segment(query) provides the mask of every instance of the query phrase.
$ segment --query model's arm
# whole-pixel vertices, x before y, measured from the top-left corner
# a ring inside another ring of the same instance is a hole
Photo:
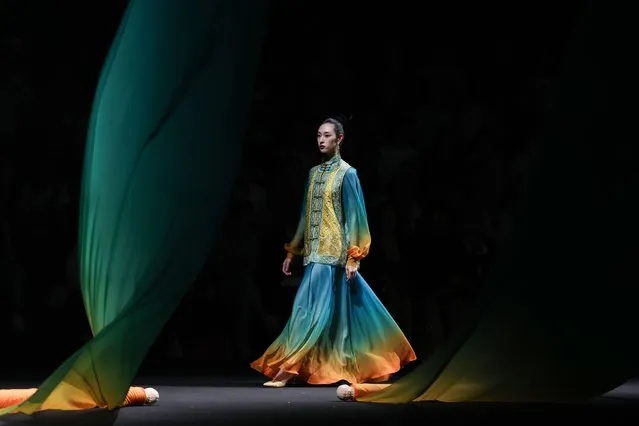
[[[310,173],[304,188],[300,217],[297,228],[294,236],[292,240],[285,244],[285,249],[288,253],[287,257],[292,259],[295,255],[296,256],[302,255],[304,243],[305,220],[306,216],[307,205],[309,184],[310,180]]]
[[[345,219],[345,229],[348,246],[348,258],[347,265],[358,267],[361,260],[368,255],[371,243],[371,239],[363,193],[357,173],[354,168],[350,168],[346,173],[343,182],[343,204]]]

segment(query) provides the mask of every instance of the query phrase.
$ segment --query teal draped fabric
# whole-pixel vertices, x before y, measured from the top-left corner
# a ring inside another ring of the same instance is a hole
[[[560,401],[598,396],[635,377],[639,371],[639,345],[636,338],[639,296],[636,274],[639,206],[636,199],[639,193],[636,109],[629,106],[636,102],[638,69],[634,57],[637,30],[633,15],[618,5],[599,1],[590,2],[578,24],[575,38],[569,46],[564,71],[551,98],[549,114],[517,214],[513,238],[503,246],[488,289],[463,328],[434,356],[402,380],[381,390],[372,385],[358,389],[360,401],[394,403],[417,401]]]
[[[81,205],[80,242],[81,287],[88,318],[94,337],[74,354],[40,386],[38,392],[26,402],[3,411],[30,413],[47,409],[73,410],[95,406],[113,408],[121,404],[149,348],[204,264],[225,210],[247,124],[266,20],[266,1],[234,0],[133,0],[129,5],[105,63],[95,97],[86,148]]]

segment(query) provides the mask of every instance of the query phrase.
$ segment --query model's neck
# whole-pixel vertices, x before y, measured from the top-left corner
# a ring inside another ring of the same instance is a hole
[[[326,154],[322,156],[322,163],[327,163],[341,159],[340,155],[338,151],[333,152],[335,153],[330,154]]]

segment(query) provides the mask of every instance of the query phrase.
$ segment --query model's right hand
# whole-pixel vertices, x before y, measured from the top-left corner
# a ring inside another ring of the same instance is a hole
[[[290,270],[291,258],[287,256],[284,261],[282,267],[282,271],[284,274],[285,275],[290,276],[291,274]]]

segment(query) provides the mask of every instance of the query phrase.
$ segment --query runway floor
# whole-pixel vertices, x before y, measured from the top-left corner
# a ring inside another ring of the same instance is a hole
[[[445,403],[416,403],[395,405],[345,402],[337,400],[334,387],[293,386],[280,389],[262,388],[263,379],[258,374],[245,376],[187,377],[148,377],[137,380],[135,385],[156,387],[160,394],[160,402],[155,406],[129,407],[111,412],[96,410],[85,412],[45,412],[32,416],[16,415],[0,417],[0,425],[163,425],[213,425],[268,424],[304,426],[311,424],[402,424],[409,421],[432,425],[443,425],[453,421],[547,421],[596,422],[600,424],[620,424],[639,419],[639,382],[632,382],[602,397],[580,403],[561,404]],[[1,388],[34,386],[34,383],[0,383]]]

